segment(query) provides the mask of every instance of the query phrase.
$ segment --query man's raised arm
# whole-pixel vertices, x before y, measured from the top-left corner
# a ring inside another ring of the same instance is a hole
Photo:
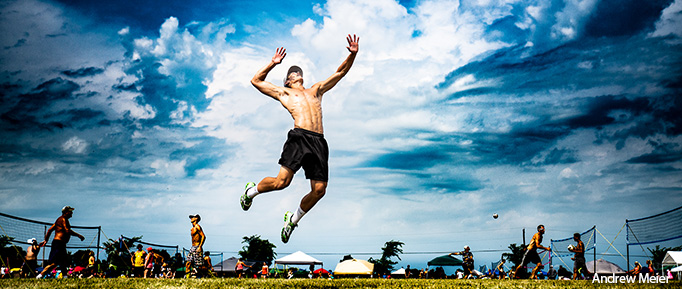
[[[251,81],[252,85],[256,88],[262,93],[271,97],[279,100],[279,98],[284,92],[282,88],[275,85],[264,80],[267,75],[276,65],[280,64],[283,59],[286,55],[286,49],[281,47],[277,49],[270,63],[269,63],[258,71],[254,76]]]
[[[322,95],[323,94],[335,86],[349,71],[353,63],[359,49],[359,38],[355,35],[351,36],[350,33],[347,37],[349,47],[346,47],[350,53],[348,56],[338,68],[334,74],[324,81],[319,82],[318,95]]]

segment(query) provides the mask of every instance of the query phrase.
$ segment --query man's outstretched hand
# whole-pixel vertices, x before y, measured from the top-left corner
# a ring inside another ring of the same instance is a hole
[[[281,47],[276,49],[276,52],[272,59],[272,62],[279,65],[286,55],[286,49],[283,47]]]
[[[350,45],[346,48],[352,53],[357,53],[359,46],[358,48],[359,36],[358,38],[355,34],[351,37],[350,33],[347,37],[348,45]]]

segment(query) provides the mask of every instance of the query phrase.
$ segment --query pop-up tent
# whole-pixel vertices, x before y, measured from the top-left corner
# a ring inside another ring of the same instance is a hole
[[[595,262],[596,264],[596,274],[612,275],[610,274],[622,275],[626,273],[624,270],[617,265],[611,262],[602,259],[598,259],[595,261],[586,262],[586,266],[590,272],[594,274],[595,272],[591,272],[595,267]]]
[[[431,260],[426,264],[429,266],[460,266],[464,263],[461,260],[451,255],[442,255],[444,256],[437,257]]]
[[[677,267],[682,265],[682,251],[668,251],[662,261],[661,264],[663,268],[670,267]]]
[[[395,271],[391,272],[391,275],[405,275],[406,271],[405,269],[401,267],[401,268]]]
[[[371,275],[373,272],[374,264],[364,260],[350,259],[352,260],[346,260],[342,262],[338,263],[334,271],[334,275]]]
[[[290,265],[322,265],[322,262],[308,255],[301,251],[296,252],[291,254],[275,260],[275,264]]]
[[[230,258],[224,260],[223,262],[213,265],[214,269],[214,271],[219,272],[234,273],[236,272],[235,267],[237,263],[238,259],[238,258],[234,257],[230,257]],[[244,263],[248,266],[253,266],[258,262],[250,261],[244,261]],[[183,269],[184,271],[184,266]]]

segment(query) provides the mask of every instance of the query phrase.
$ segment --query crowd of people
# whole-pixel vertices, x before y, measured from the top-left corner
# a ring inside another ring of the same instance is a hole
[[[38,279],[49,277],[63,278],[122,277],[147,278],[192,278],[216,276],[210,252],[202,250],[207,237],[199,223],[202,217],[198,214],[189,215],[191,226],[190,234],[192,246],[185,259],[179,252],[172,257],[167,251],[149,247],[145,250],[143,245],[138,243],[134,252],[127,251],[129,259],[118,265],[126,268],[118,268],[114,262],[107,262],[105,269],[103,263],[96,259],[93,250],[80,251],[69,257],[65,247],[73,235],[83,241],[84,237],[71,229],[69,220],[73,215],[74,208],[66,205],[62,210],[62,214],[46,232],[44,240],[40,243],[36,238],[29,239],[20,273],[21,277]],[[411,269],[409,264],[402,275],[393,275],[389,273],[373,277],[386,278],[431,278],[442,279],[447,278],[470,279],[518,279],[522,278],[539,279],[591,279],[591,274],[586,265],[585,258],[585,246],[579,233],[575,233],[573,237],[575,245],[571,244],[567,249],[573,253],[573,273],[560,265],[557,271],[552,265],[546,272],[537,250],[552,250],[541,244],[546,229],[540,224],[527,247],[520,262],[515,268],[508,268],[503,257],[496,267],[483,272],[474,269],[474,256],[469,246],[464,246],[463,251],[449,253],[450,256],[461,256],[462,260],[461,268],[451,275],[447,275],[441,266],[429,270],[423,269]],[[267,263],[247,263],[239,258],[234,267],[234,276],[238,278],[266,278],[270,276],[289,278],[305,276],[312,278],[333,278],[333,273],[323,269],[313,273],[313,268],[308,272],[291,269],[285,272],[271,272]],[[652,276],[659,274],[653,268],[651,259],[644,268],[637,261],[634,268],[626,273],[630,275],[648,274]],[[38,260],[39,254],[54,234],[48,259],[43,262],[44,267],[39,267]],[[9,276],[8,268],[2,268],[2,277]],[[527,264],[535,264],[529,275]]]

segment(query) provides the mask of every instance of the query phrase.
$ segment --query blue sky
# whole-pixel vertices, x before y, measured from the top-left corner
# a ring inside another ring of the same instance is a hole
[[[66,204],[76,207],[73,225],[101,225],[107,236],[141,236],[148,242],[190,247],[188,214],[199,213],[208,238],[205,248],[235,256],[243,236],[260,235],[276,244],[279,255],[300,250],[311,253],[331,268],[345,253],[366,259],[390,240],[403,240],[405,252],[434,254],[404,254],[402,264],[420,268],[433,257],[471,245],[479,265],[497,260],[510,243],[521,243],[521,229],[526,228],[528,238],[539,223],[547,225],[546,243],[595,226],[608,238],[613,240],[625,221],[666,211],[682,204],[682,105],[680,98],[682,79],[682,0],[655,1],[577,0],[557,1],[489,0],[469,1],[219,1],[68,1],[8,0],[0,3],[0,180],[0,212],[50,222]],[[245,183],[276,174],[282,145],[293,122],[282,106],[254,89],[248,81],[273,56],[276,47],[286,46],[288,54],[283,64],[272,71],[267,80],[279,85],[289,64],[303,67],[306,86],[329,77],[347,55],[345,35],[360,35],[360,52],[350,73],[323,99],[325,135],[331,147],[328,194],[301,222],[288,245],[279,241],[282,214],[295,208],[310,184],[299,172],[289,188],[257,197],[250,212],[242,212],[237,202]],[[600,238],[598,253],[606,249],[606,241]],[[605,257],[625,266],[622,257]],[[623,252],[622,234],[615,242]]]

